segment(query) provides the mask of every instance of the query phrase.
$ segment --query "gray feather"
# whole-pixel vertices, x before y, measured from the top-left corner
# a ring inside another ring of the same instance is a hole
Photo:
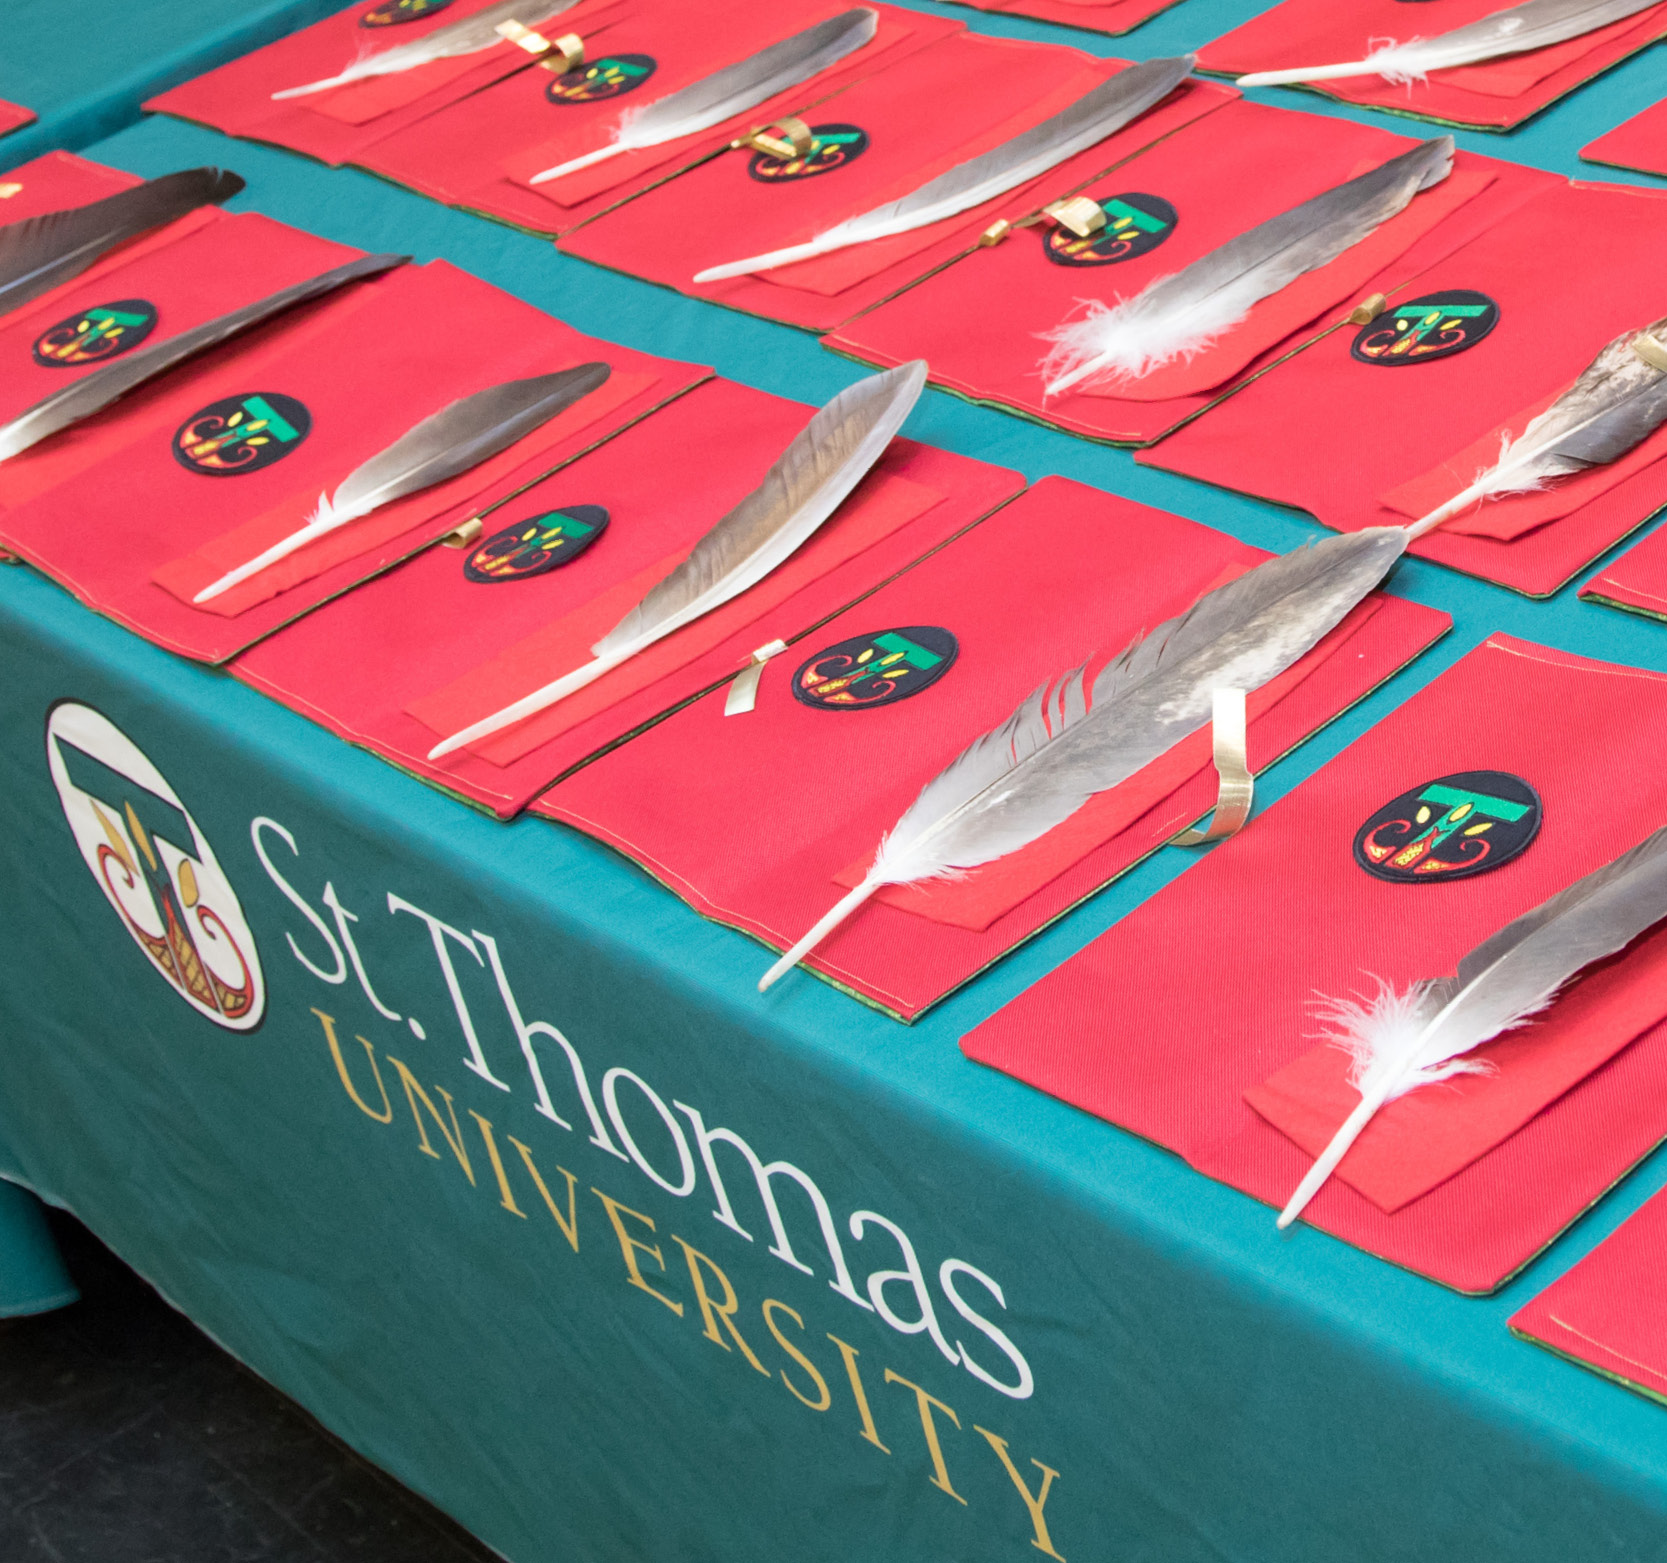
[[[1605,26],[1648,8],[1659,0],[1529,0],[1433,38],[1398,46],[1392,72],[1411,76],[1551,46]],[[1376,57],[1384,60],[1390,51],[1385,51]]]
[[[594,362],[555,373],[503,383],[457,400],[416,424],[405,434],[355,469],[335,490],[329,505],[336,518],[358,517],[394,500],[447,480],[496,455],[606,382],[612,372],[606,363]]]
[[[651,103],[630,116],[620,138],[632,146],[653,145],[710,128],[815,75],[873,38],[878,21],[875,11],[857,7],[792,36]]]
[[[408,256],[374,255],[363,257],[276,292],[267,297],[98,368],[37,403],[0,428],[0,460],[7,459],[55,433],[102,410],[122,396],[189,359],[298,304],[320,296],[356,279],[372,276],[406,263]]]
[[[504,22],[517,21],[527,26],[548,20],[572,7],[578,0],[499,0],[472,15],[435,29],[421,38],[358,59],[336,76],[271,94],[276,101],[301,96],[370,77],[400,73],[433,61],[475,54],[504,41],[496,29]]]
[[[1405,549],[1405,531],[1391,526],[1331,537],[1268,562],[1203,597],[1184,614],[1159,626],[1097,675],[1091,709],[1082,698],[1080,669],[1062,681],[1056,692],[1036,691],[1001,727],[981,738],[926,787],[883,844],[869,878],[882,883],[910,882],[972,868],[1018,849],[1064,821],[1094,795],[1126,779],[1209,721],[1215,688],[1257,689],[1296,662],[1382,580]]]
[[[662,581],[611,631],[591,648],[599,659],[670,632],[751,587],[786,559],[822,525],[884,452],[919,397],[925,382],[926,364],[917,360],[860,381],[843,391],[816,414],[767,473],[762,483],[703,536],[683,563]]]
[[[176,172],[82,206],[23,219],[0,228],[0,312],[11,310],[79,274],[117,244],[182,217],[200,206],[225,202],[245,187],[238,175],[211,166]]]
[[[1178,357],[1189,356],[1240,321],[1255,303],[1276,293],[1297,278],[1333,261],[1407,206],[1414,195],[1448,177],[1455,145],[1451,136],[1432,139],[1249,230],[1112,308],[1094,303],[1088,314],[1049,333],[1055,345],[1042,366],[1050,394],[1087,380],[1138,377]]]

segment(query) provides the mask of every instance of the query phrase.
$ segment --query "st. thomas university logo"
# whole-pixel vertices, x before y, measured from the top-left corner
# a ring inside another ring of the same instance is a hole
[[[71,315],[47,328],[32,343],[33,362],[43,367],[73,367],[112,359],[139,345],[154,329],[158,316],[156,307],[145,299],[126,299],[98,305]]]
[[[1540,827],[1543,809],[1537,792],[1521,777],[1503,772],[1473,771],[1439,777],[1400,795],[1373,813],[1358,829],[1353,846],[1357,864],[1375,877],[1399,883],[1451,882],[1503,867],[1530,846]]]
[[[45,730],[48,765],[62,807],[85,864],[123,926],[156,971],[193,1009],[223,1028],[246,1032],[258,1025],[264,1013],[264,983],[254,940],[237,898],[214,853],[179,796],[143,752],[109,720],[88,705],[66,700],[53,707]],[[89,928],[89,937],[99,938],[106,929]]]

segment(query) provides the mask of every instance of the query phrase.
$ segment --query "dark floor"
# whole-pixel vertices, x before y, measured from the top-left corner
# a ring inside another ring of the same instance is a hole
[[[496,1556],[435,1510],[351,1453],[285,1398],[223,1353],[74,1221],[54,1214],[55,1230],[85,1300],[67,1309],[30,1319],[0,1321],[0,1563],[485,1563]]]

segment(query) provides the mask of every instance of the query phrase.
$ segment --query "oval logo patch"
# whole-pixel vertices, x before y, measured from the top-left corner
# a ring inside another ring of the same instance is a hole
[[[763,152],[755,152],[748,163],[748,175],[756,181],[776,184],[804,179],[831,172],[852,162],[869,147],[869,137],[859,126],[846,124],[830,124],[811,127],[813,139],[810,149],[801,157],[779,158]]]
[[[1409,300],[1385,311],[1377,320],[1360,329],[1350,348],[1351,356],[1361,362],[1389,368],[1424,363],[1458,354],[1476,345],[1494,329],[1500,317],[1499,306],[1485,294],[1467,290],[1450,290]]]
[[[99,305],[70,316],[49,327],[32,343],[32,358],[42,367],[72,367],[111,359],[139,345],[154,329],[158,316],[155,306],[143,299],[127,299]]]
[[[657,60],[646,54],[631,53],[605,56],[554,77],[547,83],[545,91],[548,102],[560,104],[582,104],[608,100],[631,92],[645,84],[657,69]]]
[[[381,28],[421,20],[446,9],[453,0],[384,0],[361,14],[359,25],[365,28]]]
[[[1168,240],[1179,218],[1175,208],[1162,198],[1141,193],[1127,192],[1098,202],[1107,219],[1105,227],[1084,239],[1057,224],[1045,232],[1043,248],[1048,259],[1056,264],[1075,267],[1088,267],[1117,263],[1148,253]]]
[[[793,678],[792,691],[797,701],[818,709],[844,711],[872,708],[892,704],[925,690],[948,671],[958,655],[958,643],[952,634],[941,627],[913,626],[845,639],[823,649],[799,667]]]
[[[225,397],[199,410],[178,429],[171,444],[176,460],[189,470],[206,475],[226,476],[250,473],[272,465],[298,447],[310,432],[311,420],[307,408],[296,399],[273,391]]]
[[[1525,780],[1510,773],[1479,771],[1443,776],[1407,792],[1380,808],[1361,826],[1353,841],[1356,862],[1375,877],[1401,883],[1432,883],[1462,879],[1503,866],[1522,853],[1539,833],[1543,809],[1537,793]]]
[[[569,564],[598,540],[610,521],[608,510],[596,505],[574,505],[534,516],[505,528],[479,543],[464,560],[464,574],[469,581],[491,584],[534,577]]]
[[[261,1022],[264,1006],[264,982],[254,940],[236,895],[212,849],[177,793],[143,752],[100,712],[77,701],[63,701],[53,707],[46,726],[48,768],[67,821],[86,867],[123,926],[155,971],[199,1013],[223,1028],[248,1032]],[[115,929],[87,922],[88,958],[99,962],[99,946]]]

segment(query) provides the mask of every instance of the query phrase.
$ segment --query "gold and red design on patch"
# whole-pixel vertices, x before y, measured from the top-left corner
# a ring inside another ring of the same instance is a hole
[[[912,626],[844,639],[818,652],[798,669],[792,681],[792,694],[800,703],[817,709],[841,711],[867,709],[892,704],[923,691],[949,671],[958,653],[958,644],[951,632],[936,626]]]
[[[632,92],[644,85],[658,68],[658,61],[650,55],[639,53],[604,55],[556,76],[547,83],[545,91],[548,101],[558,104],[585,104],[609,100]]]
[[[452,0],[380,0],[360,16],[359,26],[372,29],[393,26],[425,19],[442,11],[452,4]]]
[[[139,345],[154,329],[159,314],[154,304],[142,299],[125,299],[94,306],[66,317],[43,331],[32,344],[33,362],[43,367],[73,367],[116,357]]]
[[[1358,830],[1353,847],[1357,863],[1376,878],[1405,883],[1434,883],[1466,878],[1501,867],[1521,854],[1536,839],[1542,819],[1542,804],[1532,785],[1510,773],[1480,771],[1446,775],[1400,795],[1374,813]]]
[[[206,475],[239,475],[267,468],[299,446],[311,430],[311,415],[299,400],[276,392],[253,392],[221,398],[195,412],[175,433],[171,447],[176,460],[188,470]]]
[[[477,545],[464,561],[464,575],[470,581],[490,584],[535,577],[571,563],[596,542],[608,526],[609,512],[597,505],[574,505],[537,515],[500,530]]]
[[[1079,236],[1060,223],[1045,230],[1042,250],[1049,261],[1065,266],[1088,267],[1112,264],[1147,254],[1165,242],[1173,232],[1179,217],[1174,205],[1160,197],[1136,192],[1126,192],[1096,201],[1106,218],[1105,225],[1087,236]]]
[[[812,140],[808,149],[789,158],[758,150],[749,160],[747,170],[749,177],[760,182],[774,184],[799,180],[831,172],[849,164],[866,151],[870,143],[867,133],[856,125],[837,123],[811,127]]]
[[[1475,346],[1493,330],[1500,317],[1499,305],[1487,295],[1470,290],[1448,290],[1402,302],[1359,331],[1349,351],[1357,361],[1383,367],[1399,367],[1449,357]]]

